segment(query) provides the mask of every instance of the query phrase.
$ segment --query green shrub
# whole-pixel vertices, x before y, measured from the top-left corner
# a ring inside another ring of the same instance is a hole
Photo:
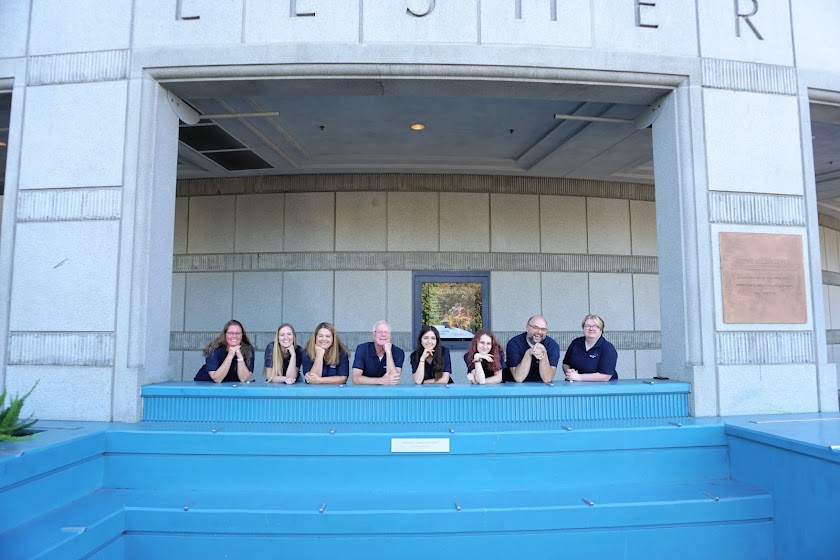
[[[34,437],[35,431],[28,429],[38,421],[31,418],[24,420],[20,420],[19,417],[25,400],[31,393],[37,385],[37,381],[34,387],[22,397],[18,397],[10,398],[9,406],[4,408],[7,393],[5,389],[0,396],[0,442],[7,441],[15,442],[28,440]]]

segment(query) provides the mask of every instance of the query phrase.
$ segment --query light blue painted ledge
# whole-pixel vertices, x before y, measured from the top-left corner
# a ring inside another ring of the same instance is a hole
[[[145,421],[280,423],[438,423],[529,422],[688,417],[689,383],[654,380],[618,380],[607,383],[570,383],[563,381],[552,385],[508,383],[496,386],[401,386],[389,387],[278,385],[259,383],[234,383],[218,384],[191,382],[172,382],[145,386],[142,390]]]

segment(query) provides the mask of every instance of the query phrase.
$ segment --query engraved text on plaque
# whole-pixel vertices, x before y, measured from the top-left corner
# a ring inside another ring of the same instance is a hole
[[[801,324],[807,322],[807,309],[802,239],[801,235],[787,234],[720,232],[721,279],[723,303],[723,322],[730,324]]]

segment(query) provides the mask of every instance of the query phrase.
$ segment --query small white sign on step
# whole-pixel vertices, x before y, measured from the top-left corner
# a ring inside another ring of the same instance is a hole
[[[391,438],[391,453],[450,453],[450,438]]]

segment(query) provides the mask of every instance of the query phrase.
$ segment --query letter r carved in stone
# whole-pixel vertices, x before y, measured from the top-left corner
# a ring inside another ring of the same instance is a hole
[[[736,36],[740,38],[741,36],[741,20],[743,20],[759,40],[764,40],[764,38],[753,23],[750,18],[756,15],[759,9],[759,5],[758,0],[749,0],[753,6],[752,11],[748,13],[742,13],[740,8],[741,0],[733,0],[736,19]]]

